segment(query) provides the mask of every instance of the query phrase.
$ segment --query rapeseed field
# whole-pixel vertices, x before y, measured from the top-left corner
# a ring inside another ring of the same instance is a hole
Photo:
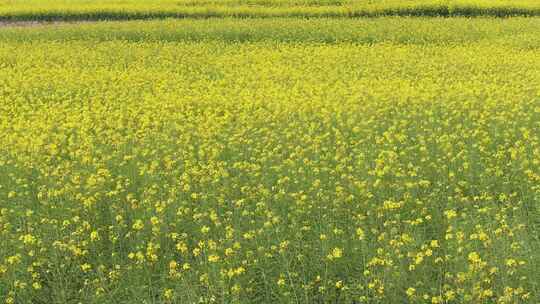
[[[168,20],[89,23],[0,29],[0,303],[6,303],[499,303],[539,303],[540,286],[540,206],[540,18],[412,18],[384,17],[375,19],[299,18]]]
[[[540,16],[540,2],[536,0],[114,0],[0,0],[0,20],[6,21],[37,20],[124,20],[128,19],[179,18],[242,17],[257,18],[284,17],[365,17],[388,16],[495,16],[499,17],[518,16]]]

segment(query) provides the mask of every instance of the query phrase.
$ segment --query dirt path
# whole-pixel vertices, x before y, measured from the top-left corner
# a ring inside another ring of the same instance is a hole
[[[7,21],[0,21],[0,28],[7,27],[27,27],[44,25],[44,23],[43,22],[33,21],[17,21],[13,22]]]
[[[50,26],[55,25],[78,24],[83,23],[98,22],[100,21],[0,21],[0,29],[5,28],[28,27]]]

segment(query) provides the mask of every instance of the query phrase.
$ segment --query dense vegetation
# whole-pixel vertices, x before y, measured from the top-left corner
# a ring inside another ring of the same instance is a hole
[[[122,0],[118,1],[102,0],[0,0],[0,20],[18,21],[25,20],[109,20],[144,19],[174,17],[180,18],[189,17],[193,18],[224,17],[291,17],[295,16],[310,17],[369,17],[394,15],[405,16],[540,16],[540,2],[536,0]]]
[[[306,20],[282,18],[278,19],[226,19],[145,21],[1,29],[0,34],[0,201],[0,300],[4,303],[526,303],[538,303],[540,262],[539,224],[540,173],[540,18],[485,19],[431,18],[326,19]]]

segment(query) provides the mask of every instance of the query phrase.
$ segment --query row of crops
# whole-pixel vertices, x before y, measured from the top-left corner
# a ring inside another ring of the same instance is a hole
[[[376,0],[367,1],[363,0],[205,0],[127,0],[119,1],[97,0],[1,0],[0,5],[0,20],[6,21],[89,20],[116,20],[166,18],[198,18],[221,17],[341,17],[411,16],[536,16],[540,15],[540,3],[535,0]]]

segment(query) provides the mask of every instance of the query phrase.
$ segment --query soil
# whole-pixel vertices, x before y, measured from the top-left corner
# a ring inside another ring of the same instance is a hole
[[[84,21],[80,21],[76,22],[70,21],[0,21],[0,28],[4,28],[23,27],[31,27],[46,26],[55,25],[70,24],[86,22]]]

